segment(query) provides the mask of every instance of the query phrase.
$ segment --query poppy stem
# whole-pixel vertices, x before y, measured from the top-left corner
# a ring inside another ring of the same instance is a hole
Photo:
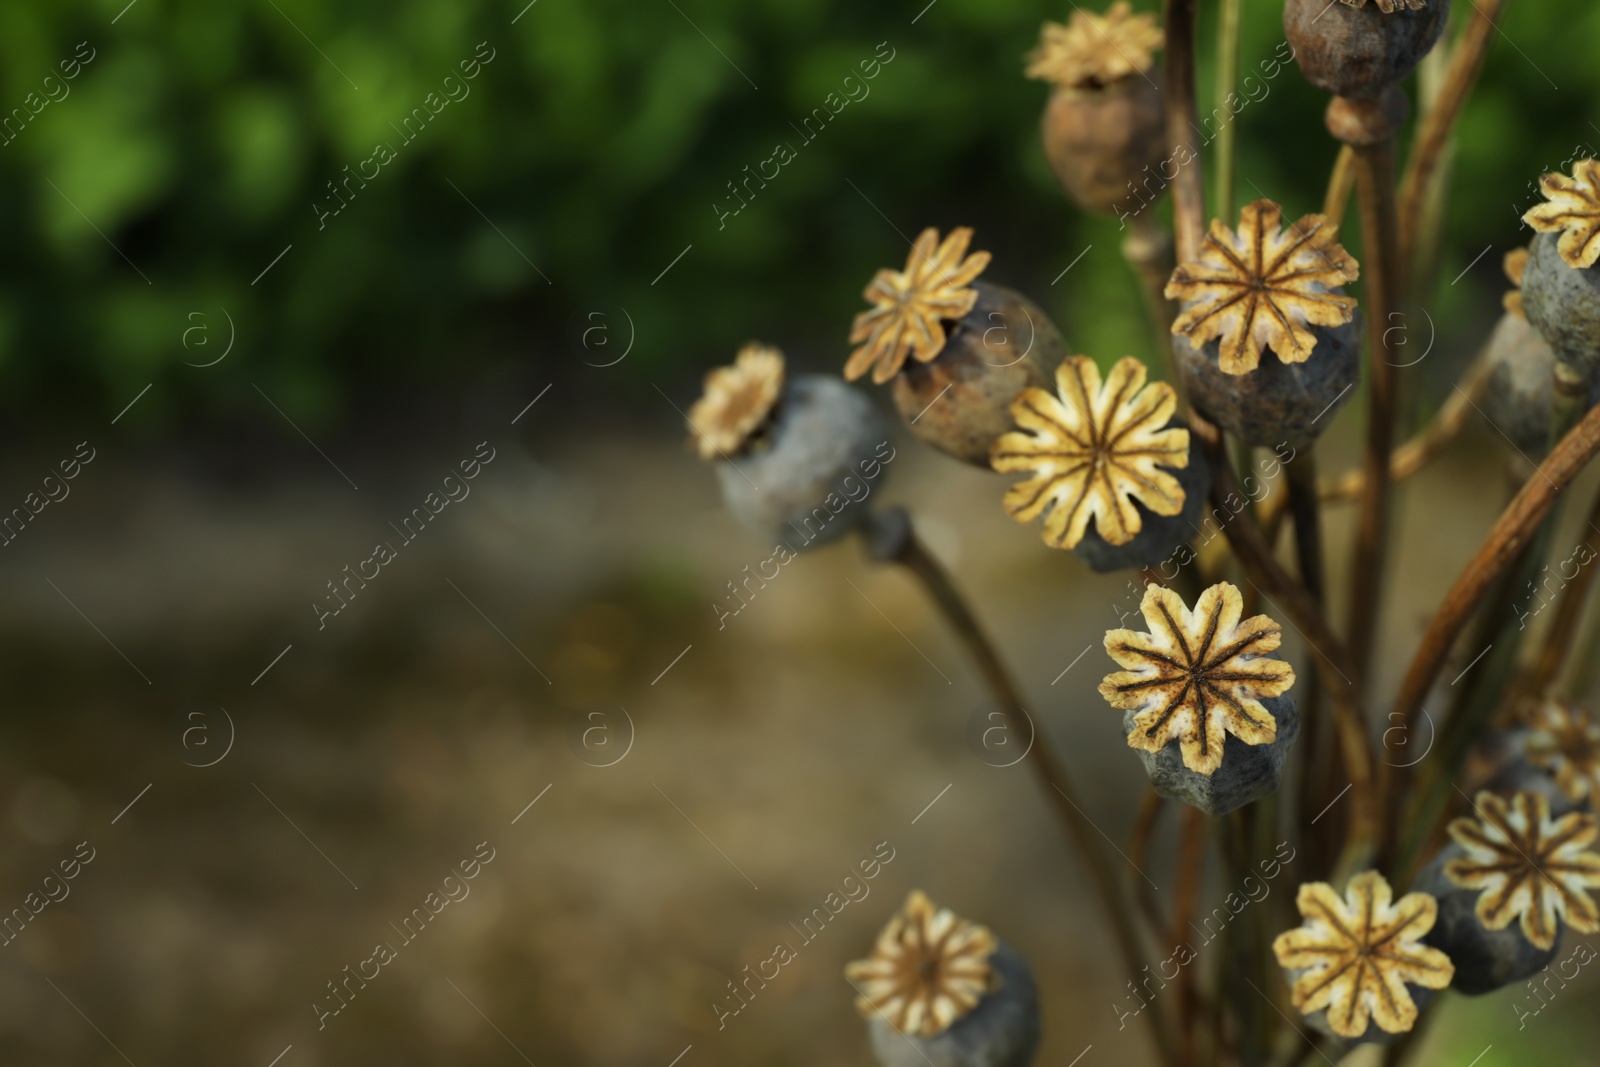
[[[1187,262],[1196,258],[1205,233],[1205,200],[1200,148],[1192,138],[1196,125],[1195,52],[1195,28],[1197,0],[1164,0],[1165,49],[1163,90],[1169,158],[1177,160],[1181,153],[1183,159],[1172,182],[1174,224],[1178,261]]]
[[[1363,489],[1351,575],[1350,614],[1345,633],[1358,686],[1369,677],[1381,601],[1391,496],[1390,464],[1396,422],[1398,377],[1388,342],[1398,313],[1398,229],[1393,172],[1394,168],[1393,113],[1378,107],[1362,107],[1359,140],[1353,144],[1364,253],[1365,309],[1368,331],[1368,397]],[[1403,115],[1403,96],[1394,109]],[[1329,114],[1344,101],[1336,97]]]
[[[1451,53],[1443,87],[1422,118],[1399,192],[1400,262],[1408,272],[1415,269],[1418,224],[1423,214],[1423,202],[1456,120],[1482,68],[1504,0],[1475,0],[1469,23]]]
[[[1235,218],[1235,165],[1237,136],[1236,117],[1229,101],[1236,101],[1239,68],[1241,0],[1221,0],[1218,19],[1215,100],[1216,110],[1227,112],[1216,136],[1215,190],[1215,216],[1226,220]]]
[[[1440,603],[1422,639],[1396,695],[1393,708],[1406,717],[1407,736],[1413,736],[1419,714],[1457,638],[1484,597],[1522,554],[1563,492],[1600,449],[1600,406],[1589,411],[1553,448],[1496,521],[1479,548]]]
[[[1044,793],[1062,819],[1089,872],[1102,903],[1111,920],[1112,933],[1130,980],[1136,984],[1141,975],[1141,949],[1126,886],[1107,858],[1101,844],[1102,834],[1085,813],[1077,790],[1044,730],[1026,712],[1019,690],[995,648],[942,565],[915,536],[909,516],[901,508],[868,513],[861,528],[872,560],[899,563],[918,578],[974,661],[997,703],[1032,726],[1032,741],[1026,756],[1046,787]],[[1162,1063],[1174,1063],[1171,1037],[1158,1011],[1150,1010],[1147,1017]]]

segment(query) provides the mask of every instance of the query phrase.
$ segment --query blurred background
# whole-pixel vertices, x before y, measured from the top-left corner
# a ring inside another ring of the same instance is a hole
[[[0,435],[0,508],[22,507],[64,460],[94,458],[0,553],[8,714],[0,727],[0,908],[18,907],[82,840],[98,851],[70,888],[0,950],[0,1061],[9,1063],[783,1064],[871,1061],[841,970],[914,886],[993,928],[1032,958],[1045,991],[1047,1063],[1147,1062],[1144,1034],[1118,1028],[1108,942],[1032,780],[977,760],[963,734],[984,695],[916,588],[844,544],[808,555],[722,631],[711,603],[769,548],[723,516],[711,475],[682,448],[682,419],[703,374],[753,337],[782,345],[799,371],[837,372],[863,284],[924,226],[974,225],[993,277],[1049,309],[1076,352],[1158,362],[1114,223],[1070,209],[1044,163],[1036,129],[1047,88],[1020,75],[1042,19],[1066,20],[1073,5],[1014,0],[855,5],[818,0],[545,0],[10,3],[0,7]],[[1501,254],[1525,241],[1536,176],[1600,145],[1600,7],[1512,2],[1459,129],[1435,279],[1404,323],[1422,358],[1406,385],[1414,419],[1434,407],[1499,314]],[[885,499],[910,505],[1013,659],[1043,724],[1071,754],[1102,827],[1121,841],[1142,781],[1094,687],[1106,666],[1091,649],[1131,596],[1003,516],[997,482],[900,438]],[[1400,496],[1401,586],[1385,616],[1389,685],[1432,607],[1497,510],[1504,440],[1476,424],[1446,461]],[[1320,121],[1325,99],[1288,64],[1240,114],[1239,200],[1273,197],[1293,216],[1319,208],[1335,150]],[[1513,992],[1446,1006],[1423,1062],[1593,1063],[1588,973],[1520,1029]],[[852,906],[763,997],[720,1032],[710,1002],[881,841],[898,850],[867,902]],[[496,857],[421,937],[321,1030],[313,1003],[484,840]],[[328,590],[483,441],[493,455],[471,490],[319,629]],[[1281,44],[1280,4],[1246,0],[1242,67],[1256,70]],[[794,127],[873,57],[882,69],[813,141]],[[799,152],[746,206],[729,190],[783,141]],[[1324,470],[1352,463],[1361,404],[1350,403],[1329,437]],[[625,754],[605,768],[574,738],[599,722]],[[1209,21],[1202,21],[1201,113],[1212,108]],[[1330,537],[1340,559],[1350,517],[1334,512]]]

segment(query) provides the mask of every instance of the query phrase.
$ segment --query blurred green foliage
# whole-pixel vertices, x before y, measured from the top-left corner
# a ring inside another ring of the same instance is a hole
[[[1045,18],[1064,20],[1072,7],[1057,0],[944,0],[864,5],[833,0],[497,0],[140,0],[12,1],[0,8],[0,108],[20,107],[84,40],[96,57],[0,151],[6,282],[0,289],[0,393],[15,413],[120,406],[150,380],[164,382],[140,410],[144,420],[218,417],[258,382],[295,415],[321,422],[356,413],[387,388],[447,381],[511,359],[554,377],[593,375],[569,351],[568,322],[588,299],[626,307],[639,334],[630,360],[599,387],[645,396],[657,378],[685,379],[755,336],[777,342],[810,367],[839,366],[861,287],[877,267],[902,263],[908,238],[924,225],[972,224],[996,258],[989,276],[1029,291],[1057,316],[1073,346],[1103,359],[1154,352],[1113,221],[1083,217],[1060,196],[1036,141],[1045,87],[1021,78],[1021,60]],[[1423,301],[1445,336],[1466,345],[1494,316],[1500,251],[1527,239],[1517,220],[1536,174],[1600,139],[1599,6],[1580,1],[1509,3],[1482,82],[1462,119],[1438,286]],[[1324,100],[1289,66],[1240,116],[1239,200],[1271,195],[1294,213],[1317,209],[1335,149],[1320,123]],[[393,128],[486,40],[496,59],[321,230],[313,204],[382,140],[400,147]],[[793,127],[884,41],[895,58],[813,142],[800,146]],[[727,184],[786,140],[799,153],[739,216],[717,223]],[[1280,3],[1246,0],[1242,64],[1248,72],[1282,42]],[[210,372],[183,366],[213,358],[225,340],[224,308],[238,327],[231,361]],[[1202,22],[1202,111],[1211,108],[1211,25]],[[183,348],[184,329],[206,321],[212,349]],[[1457,285],[1447,283],[1488,245],[1493,248]]]

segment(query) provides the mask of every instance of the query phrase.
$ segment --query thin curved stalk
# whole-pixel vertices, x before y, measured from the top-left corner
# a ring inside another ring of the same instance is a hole
[[[1474,0],[1468,25],[1450,56],[1449,68],[1439,95],[1422,119],[1399,191],[1400,245],[1400,263],[1410,265],[1414,256],[1418,223],[1422,216],[1423,201],[1432,175],[1439,162],[1455,122],[1482,68],[1504,0]]]
[[[1348,201],[1354,186],[1354,149],[1347,144],[1342,145],[1331,172],[1324,200],[1322,213],[1336,227],[1341,226]]]
[[[1165,47],[1163,91],[1168,150],[1174,161],[1184,158],[1171,185],[1177,257],[1181,263],[1196,258],[1205,233],[1205,199],[1200,147],[1192,140],[1192,132],[1197,128],[1195,97],[1195,21],[1197,0],[1164,0]]]
[[[1215,106],[1230,112],[1217,134],[1214,176],[1215,216],[1228,221],[1235,217],[1235,179],[1237,134],[1236,117],[1229,106],[1229,100],[1236,95],[1239,68],[1241,0],[1221,0],[1219,8],[1215,94]]]
[[[1419,473],[1442,454],[1462,431],[1486,387],[1491,370],[1484,352],[1480,352],[1457,385],[1445,399],[1426,426],[1391,453],[1390,480],[1395,483],[1405,481]],[[1365,469],[1357,467],[1345,471],[1336,477],[1319,482],[1319,496],[1324,504],[1346,503],[1361,497],[1365,483]],[[1275,543],[1277,529],[1289,511],[1287,494],[1273,493],[1263,498],[1260,508],[1260,521],[1270,543]]]
[[[1166,298],[1164,290],[1174,268],[1172,239],[1151,212],[1142,212],[1132,218],[1127,236],[1122,241],[1122,252],[1138,278],[1142,296],[1157,346],[1164,354],[1169,379],[1183,396],[1185,384],[1173,357],[1171,327],[1175,315],[1173,303]]]
[[[1141,797],[1128,838],[1127,853],[1133,865],[1144,870],[1155,827],[1168,801],[1156,792],[1153,785],[1147,785]],[[1141,878],[1135,885],[1138,902],[1152,933],[1158,935],[1166,928],[1166,922],[1153,891]]]
[[[1390,480],[1395,483],[1406,480],[1422,470],[1448,447],[1463,429],[1485,389],[1492,369],[1484,353],[1480,353],[1427,425],[1392,453],[1390,465]],[[1365,484],[1365,471],[1360,467],[1345,472],[1333,480],[1322,483],[1319,491],[1322,501],[1329,504],[1360,498]]]
[[[869,516],[864,532],[873,559],[899,563],[920,580],[975,663],[994,697],[1004,708],[1028,716],[1019,689],[978,621],[940,563],[922,545],[903,510],[896,510]],[[1027,758],[1047,788],[1043,791],[1065,824],[1110,919],[1114,939],[1131,981],[1140,977],[1140,946],[1126,889],[1101,848],[1101,833],[1086,816],[1075,785],[1045,732],[1035,724]],[[1148,1012],[1151,1034],[1163,1062],[1172,1063],[1172,1041],[1159,1012]]]
[[[1324,684],[1334,696],[1335,729],[1352,786],[1351,817],[1340,866],[1358,866],[1372,857],[1379,837],[1374,771],[1375,759],[1359,689],[1354,682],[1354,668],[1343,645],[1311,595],[1277,562],[1260,529],[1248,520],[1236,518],[1223,524],[1224,533],[1250,578],[1249,583],[1269,599],[1270,606],[1287,614],[1315,655]],[[1223,452],[1220,430],[1199,416],[1192,416],[1191,431],[1199,437],[1214,471],[1212,498],[1217,508],[1228,511],[1228,498],[1241,499],[1239,486]]]
[[[1532,696],[1540,696],[1558,677],[1575,640],[1583,612],[1588,602],[1595,578],[1597,566],[1584,566],[1560,594],[1556,612],[1547,629],[1545,643],[1527,681],[1525,691]],[[1597,493],[1586,522],[1586,529],[1600,529],[1600,493]]]
[[[1184,805],[1180,824],[1172,925],[1168,944],[1175,945],[1188,942],[1192,923],[1196,913],[1199,891],[1204,871],[1209,827],[1207,817],[1198,809]],[[1195,1026],[1198,1006],[1193,967],[1182,967],[1176,980],[1177,1062],[1182,1067],[1195,1067],[1197,1062]]]
[[[1395,697],[1394,708],[1405,716],[1407,731],[1417,725],[1417,718],[1453,644],[1487,591],[1515,560],[1569,484],[1600,449],[1600,406],[1588,412],[1555,446],[1502,513],[1435,612]]]
[[[1361,213],[1366,281],[1365,302],[1368,330],[1368,406],[1363,489],[1351,576],[1350,615],[1346,633],[1357,684],[1364,684],[1369,674],[1381,602],[1391,496],[1390,462],[1395,428],[1398,383],[1395,364],[1390,360],[1387,337],[1398,294],[1396,205],[1393,184],[1394,148],[1392,140],[1356,149],[1355,169]]]

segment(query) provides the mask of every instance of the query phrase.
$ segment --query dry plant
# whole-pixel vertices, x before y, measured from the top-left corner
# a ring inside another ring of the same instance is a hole
[[[1444,990],[1475,996],[1526,979],[1552,960],[1565,930],[1600,930],[1593,889],[1600,887],[1600,724],[1572,700],[1586,687],[1572,669],[1592,579],[1585,557],[1555,591],[1552,624],[1526,628],[1563,494],[1600,448],[1600,412],[1592,408],[1600,334],[1600,161],[1542,177],[1545,202],[1526,213],[1532,245],[1504,252],[1512,288],[1502,320],[1433,422],[1398,444],[1403,361],[1388,327],[1427,270],[1424,201],[1446,195],[1439,163],[1492,37],[1502,0],[1472,3],[1442,65],[1442,86],[1420,118],[1403,175],[1395,151],[1410,105],[1399,87],[1445,35],[1449,0],[1285,0],[1284,31],[1303,76],[1330,95],[1324,122],[1341,147],[1323,211],[1296,219],[1265,197],[1234,211],[1232,133],[1203,155],[1195,139],[1195,0],[1166,0],[1163,23],[1119,0],[1103,15],[1076,9],[1066,24],[1046,23],[1025,73],[1052,85],[1041,125],[1045,154],[1073,204],[1132,222],[1124,248],[1168,357],[1159,382],[1139,360],[1070,354],[1048,317],[1025,297],[979,277],[992,265],[969,228],[921,232],[903,269],[879,270],[849,336],[844,378],[893,384],[893,401],[918,439],[962,461],[1024,479],[996,489],[996,505],[1097,571],[1138,571],[1145,628],[1108,631],[1103,695],[1150,783],[1121,856],[1087,818],[1081,792],[1042,728],[1026,754],[1095,886],[1126,982],[1161,1063],[1291,1066],[1377,1041],[1389,1065],[1406,1059]],[[853,508],[853,485],[887,435],[872,405],[834,376],[786,377],[777,349],[753,345],[711,376],[690,428],[740,518],[781,543],[802,530],[860,531],[872,560],[904,566],[925,585],[1007,715],[1026,718],[1020,689],[961,594],[900,509]],[[917,891],[888,923],[869,957],[846,971],[885,1067],[1023,1067],[1038,1049],[1038,992],[1022,953]],[[1521,455],[1520,484],[1423,629],[1397,691],[1377,691],[1373,661],[1390,572],[1392,488],[1444,452],[1479,401]],[[1234,884],[1270,860],[1274,845],[1293,850],[1296,915],[1279,899],[1227,926],[1228,949],[1197,965],[1189,942],[1210,856]],[[1316,444],[1342,404],[1365,394],[1362,464],[1319,484]],[[1323,508],[1347,500],[1359,509],[1340,619],[1325,578]],[[1164,813],[1180,818],[1176,876],[1164,901],[1132,877]],[[1268,504],[1244,507],[1258,447],[1288,456]],[[1217,64],[1224,80],[1237,74],[1238,3],[1222,0]],[[1358,193],[1361,264],[1339,243],[1340,223],[1351,187]],[[1153,164],[1172,193],[1170,231],[1144,201]],[[1178,963],[1177,994],[1144,1000],[1155,960]],[[1302,670],[1280,646],[1287,628],[1299,637]],[[1217,216],[1205,214],[1207,173],[1215,179]],[[1227,552],[1197,548],[1221,529]]]

